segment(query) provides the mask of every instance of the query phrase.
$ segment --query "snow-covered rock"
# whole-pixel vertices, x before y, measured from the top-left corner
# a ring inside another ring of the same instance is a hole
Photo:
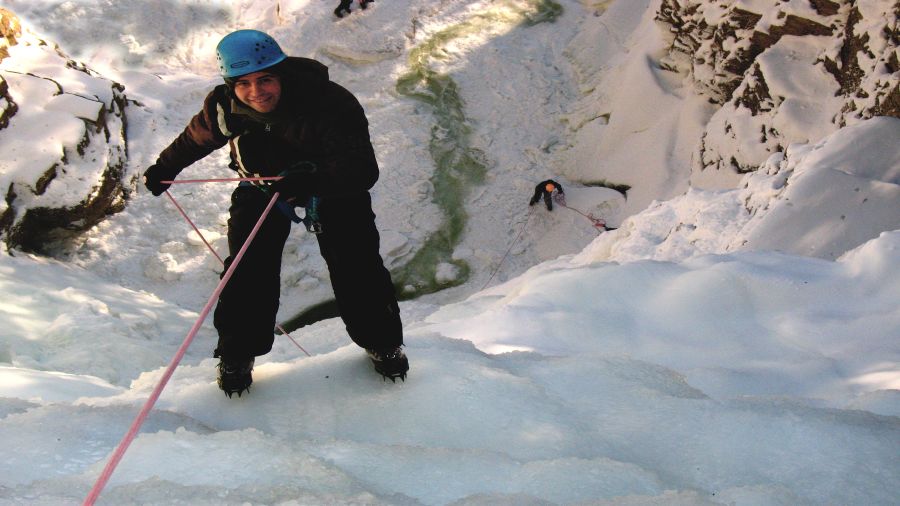
[[[50,243],[91,227],[106,216],[123,208],[126,189],[123,185],[124,166],[127,154],[124,110],[126,103],[123,87],[66,56],[61,49],[21,26],[13,13],[0,8],[0,28],[5,47],[0,48],[0,190],[4,197],[0,204],[0,234],[7,246],[40,252]]]
[[[602,235],[579,255],[579,262],[611,261],[626,262],[648,258],[664,261],[682,261],[694,256],[742,251],[777,251],[830,260],[834,260],[865,243],[897,228],[900,218],[900,146],[895,142],[900,134],[900,118],[878,117],[843,128],[816,143],[792,144],[782,153],[774,153],[758,171],[744,175],[741,188],[724,191],[692,189],[677,198],[655,202],[644,211],[627,219],[616,233]]]
[[[670,33],[671,45],[661,61],[666,67],[689,75],[699,91],[721,107],[710,120],[693,161],[693,171],[731,171],[739,174],[753,171],[760,167],[772,153],[783,152],[790,143],[816,142],[839,128],[876,116],[900,116],[900,65],[898,61],[898,16],[900,4],[867,0],[794,0],[787,2],[779,0],[663,0],[656,19]]]
[[[789,145],[785,155],[776,154],[766,167],[770,175],[759,172],[747,176],[742,196],[752,217],[738,238],[733,243],[731,249],[775,250],[832,260],[885,232],[895,230],[900,222],[900,148],[896,141],[900,134],[900,119],[879,117],[845,128],[815,144]],[[761,191],[760,183],[773,191]]]

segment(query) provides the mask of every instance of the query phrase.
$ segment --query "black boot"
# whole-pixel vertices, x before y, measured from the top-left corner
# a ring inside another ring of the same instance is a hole
[[[229,360],[221,358],[218,367],[218,376],[217,381],[218,385],[230,399],[235,392],[240,397],[244,390],[249,391],[249,388],[252,383],[252,371],[254,364],[254,358],[245,359]]]
[[[339,18],[343,18],[343,13],[345,10],[347,14],[351,14],[350,6],[353,0],[341,0],[339,6],[334,10],[334,14]]]
[[[377,350],[367,349],[368,356],[372,360],[375,370],[386,379],[391,379],[394,383],[398,377],[404,381],[409,367],[408,360],[400,346],[396,348],[387,350]]]
[[[369,4],[374,2],[374,0],[359,0],[359,4],[361,9],[365,10]]]

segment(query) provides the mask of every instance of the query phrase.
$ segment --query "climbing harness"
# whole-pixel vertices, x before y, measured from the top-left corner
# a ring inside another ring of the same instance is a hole
[[[276,201],[276,208],[289,219],[295,223],[303,223],[309,233],[318,234],[323,232],[324,228],[320,222],[318,212],[319,198],[314,196],[309,198],[305,206],[306,212],[304,218],[299,217],[293,204],[282,200]],[[255,186],[246,181],[242,181],[238,186]],[[268,194],[265,189],[261,188],[260,189]]]
[[[305,207],[305,217],[301,219],[296,213],[295,206],[291,203],[279,200],[277,204],[279,210],[295,223],[303,223],[309,233],[318,234],[323,232],[324,228],[319,218],[318,210],[319,202],[319,198],[315,196],[310,196],[302,207]],[[314,163],[307,161],[301,161],[291,166],[290,168],[281,172],[278,177],[279,179],[294,174],[309,175],[315,173],[317,168]],[[259,188],[268,194],[268,190],[266,187],[256,186]],[[242,181],[241,185],[251,185]]]

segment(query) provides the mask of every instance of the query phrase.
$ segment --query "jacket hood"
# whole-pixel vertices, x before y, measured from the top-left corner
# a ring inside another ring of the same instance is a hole
[[[299,84],[304,82],[309,83],[321,83],[323,84],[329,80],[328,67],[317,60],[300,57],[288,57],[287,59],[272,67],[271,70],[283,78],[291,81],[295,81]]]
[[[317,60],[299,57],[290,57],[272,68],[272,71],[280,76],[282,80],[282,101],[279,105],[280,110],[295,112],[302,112],[314,109],[319,102],[317,98],[323,94],[329,81],[328,67]]]

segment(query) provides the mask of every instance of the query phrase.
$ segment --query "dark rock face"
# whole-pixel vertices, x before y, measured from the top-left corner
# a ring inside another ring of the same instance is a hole
[[[754,13],[734,0],[663,0],[656,18],[671,40],[667,56],[662,61],[664,67],[689,75],[700,92],[722,108],[712,119],[695,158],[693,170],[729,170],[739,174],[755,170],[773,153],[783,151],[789,143],[816,140],[836,129],[876,116],[900,117],[900,62],[898,56],[900,2],[859,2],[855,0],[809,0],[805,3],[769,0]],[[797,128],[806,121],[811,128]]]
[[[19,22],[11,12],[0,9],[0,60],[4,61],[0,74],[0,189],[4,197],[0,207],[0,237],[8,247],[45,254],[53,245],[95,225],[108,215],[123,210],[126,193],[123,181],[127,150],[125,113],[126,99],[121,85],[105,79],[84,65],[70,59],[59,49],[21,29]]]

